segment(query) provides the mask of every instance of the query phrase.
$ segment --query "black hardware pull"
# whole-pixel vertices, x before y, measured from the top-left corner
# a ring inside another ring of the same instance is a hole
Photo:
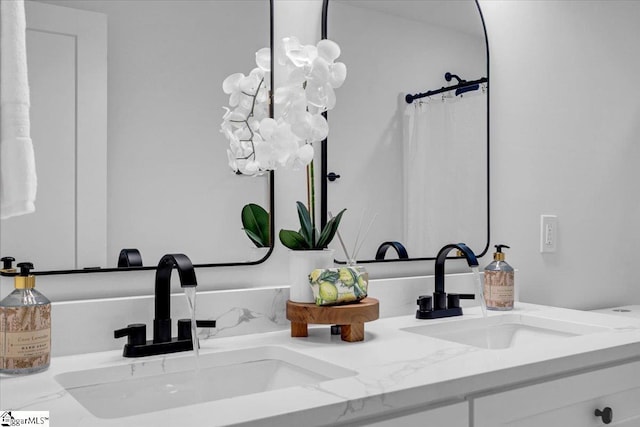
[[[596,409],[594,413],[596,417],[601,417],[604,424],[609,424],[612,422],[613,418],[613,412],[611,408],[610,407],[606,407],[602,410],[598,409]]]
[[[327,174],[327,179],[332,182],[340,178],[341,177],[340,175],[335,173],[336,172],[331,172]]]

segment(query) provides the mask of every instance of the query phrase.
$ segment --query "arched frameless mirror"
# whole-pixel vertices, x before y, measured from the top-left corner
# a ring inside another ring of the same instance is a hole
[[[272,0],[225,0],[34,0],[26,2],[28,63],[31,92],[31,120],[39,182],[35,213],[1,221],[0,254],[34,262],[41,274],[113,270],[117,266],[122,249],[136,249],[141,256],[144,268],[153,268],[164,253],[184,252],[199,266],[222,266],[262,262],[271,249],[257,250],[242,228],[241,211],[245,204],[256,203],[271,212],[270,219],[273,225],[273,175],[252,178],[233,175],[227,163],[227,141],[219,131],[228,96],[222,92],[222,82],[230,73],[248,73],[255,65],[254,52],[272,43]],[[138,253],[134,253],[133,265],[139,265]]]
[[[342,48],[341,59],[349,66],[347,81],[340,89],[340,101],[329,116],[330,138],[323,145],[323,215],[346,208],[352,213],[342,219],[341,233],[348,247],[375,217],[356,258],[361,262],[374,262],[379,248],[385,242],[399,242],[407,251],[405,260],[433,259],[443,245],[453,242],[465,242],[476,254],[483,255],[489,247],[489,79],[488,43],[480,7],[474,0],[386,0],[374,1],[352,0],[323,0],[323,37],[336,41]],[[406,95],[425,95],[426,91],[432,94],[407,101]],[[397,260],[398,256],[392,248],[385,257]]]

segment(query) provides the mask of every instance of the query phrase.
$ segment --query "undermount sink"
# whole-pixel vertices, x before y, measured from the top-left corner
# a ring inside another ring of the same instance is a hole
[[[401,329],[408,332],[486,349],[506,349],[536,343],[541,341],[558,340],[570,337],[605,331],[609,329],[600,326],[543,318],[521,314],[501,314],[488,317],[462,320],[450,320],[440,323],[405,328]]]
[[[131,364],[64,373],[54,377],[74,398],[95,416],[101,418],[117,418],[184,406],[289,387],[316,384],[324,381],[356,375],[356,372],[281,347],[265,346],[203,355],[199,356],[199,369],[197,370],[194,356],[168,357],[149,361],[137,360]]]

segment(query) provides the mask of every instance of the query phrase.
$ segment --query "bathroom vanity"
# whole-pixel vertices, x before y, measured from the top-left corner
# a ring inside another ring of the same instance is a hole
[[[640,417],[640,320],[594,313],[519,303],[513,312],[491,312],[486,320],[478,307],[466,308],[462,317],[433,320],[417,320],[414,315],[387,317],[368,324],[364,342],[349,343],[331,335],[329,326],[310,327],[307,338],[292,338],[288,330],[201,340],[199,373],[192,353],[124,359],[121,350],[54,357],[49,371],[33,376],[0,378],[2,409],[50,411],[52,425],[78,426],[137,425],[241,425],[272,426],[351,425],[400,426],[404,425],[457,426],[601,426],[609,415],[613,426],[638,425]]]

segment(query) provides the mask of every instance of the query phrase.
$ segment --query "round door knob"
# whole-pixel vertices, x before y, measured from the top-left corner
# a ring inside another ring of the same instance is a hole
[[[610,407],[606,407],[602,410],[598,409],[596,409],[594,413],[596,417],[601,417],[604,424],[609,424],[612,422],[613,418],[613,412],[611,408]]]

